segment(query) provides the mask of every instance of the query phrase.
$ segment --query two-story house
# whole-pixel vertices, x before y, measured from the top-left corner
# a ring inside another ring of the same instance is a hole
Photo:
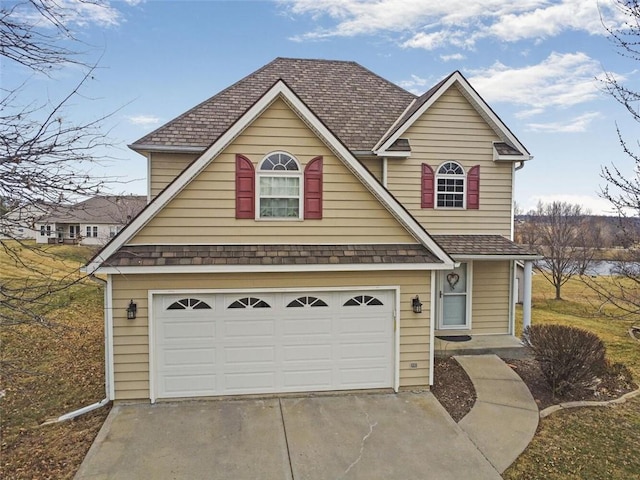
[[[279,58],[130,145],[148,159],[149,205],[86,266],[88,272],[106,275],[107,376],[110,400],[155,400],[165,398],[335,390],[426,387],[432,382],[435,335],[514,336],[514,267],[517,260],[529,267],[535,255],[512,242],[514,173],[533,157],[458,71],[417,97],[353,62]]]

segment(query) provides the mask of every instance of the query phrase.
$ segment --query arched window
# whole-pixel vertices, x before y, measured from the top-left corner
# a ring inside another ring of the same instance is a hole
[[[246,297],[235,300],[227,307],[230,309],[243,309],[250,308],[248,309],[259,308],[272,308],[269,304],[263,300],[259,298],[253,297]]]
[[[167,310],[192,310],[207,309],[211,309],[210,305],[209,305],[203,301],[196,298],[184,298],[176,301],[167,307]]]
[[[353,297],[345,302],[343,306],[378,306],[383,305],[382,301],[375,297],[367,295],[358,295]]]
[[[462,166],[455,162],[446,162],[439,167],[436,173],[436,189],[437,207],[442,208],[465,208],[465,199],[466,175]]]
[[[291,301],[287,306],[287,308],[306,307],[328,307],[327,303],[321,299],[311,296],[304,296]]]
[[[302,218],[301,200],[302,188],[302,173],[298,161],[292,156],[285,152],[275,152],[266,156],[260,164],[257,174],[258,206],[259,218],[279,218],[297,219]]]

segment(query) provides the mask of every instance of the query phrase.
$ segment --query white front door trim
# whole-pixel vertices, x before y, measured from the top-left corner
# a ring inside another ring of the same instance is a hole
[[[443,324],[444,316],[444,311],[443,307],[444,301],[443,296],[444,284],[448,271],[441,271],[437,273],[438,280],[437,284],[438,306],[438,318],[437,322],[439,330],[472,330],[472,299],[473,293],[472,289],[473,281],[473,262],[470,261],[466,263],[466,294],[465,315],[466,321],[465,325],[459,325],[448,326]],[[465,262],[460,263],[465,264]]]
[[[400,306],[400,286],[359,286],[353,286],[331,287],[321,287],[266,288],[230,289],[176,289],[148,290],[148,334],[149,356],[149,397],[152,404],[157,401],[157,388],[158,382],[156,369],[157,365],[155,342],[154,297],[160,295],[185,294],[235,294],[268,293],[317,292],[364,291],[391,291],[395,299],[393,312],[394,330],[394,338],[392,343],[394,348],[393,356],[395,365],[393,367],[393,385],[394,391],[398,392],[400,381],[400,327],[401,323]]]

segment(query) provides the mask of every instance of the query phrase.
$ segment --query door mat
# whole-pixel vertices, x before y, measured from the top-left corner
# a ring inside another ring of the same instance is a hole
[[[471,340],[471,336],[467,335],[455,336],[451,335],[453,336],[436,336],[436,338],[441,340],[453,342],[464,342],[469,341]]]

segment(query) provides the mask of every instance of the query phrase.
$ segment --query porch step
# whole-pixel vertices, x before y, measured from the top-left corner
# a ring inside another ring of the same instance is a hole
[[[463,355],[477,355],[494,354],[504,358],[523,358],[529,355],[528,351],[524,346],[519,338],[511,335],[476,335],[465,341],[453,341],[448,339],[435,337],[435,355],[440,356]]]

